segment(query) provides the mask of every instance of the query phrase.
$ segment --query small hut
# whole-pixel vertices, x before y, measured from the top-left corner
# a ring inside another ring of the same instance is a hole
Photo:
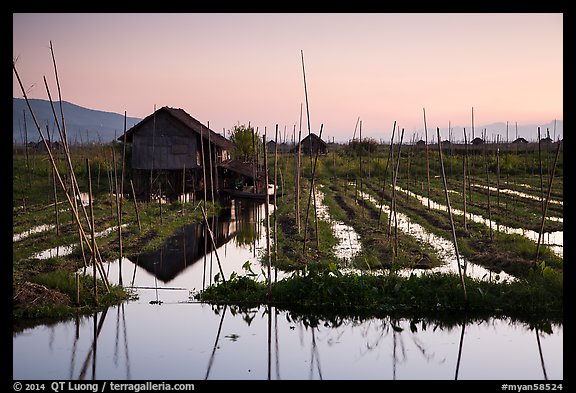
[[[204,184],[208,189],[207,196],[217,195],[222,181],[218,176],[218,166],[223,162],[229,160],[229,152],[235,145],[223,136],[213,131],[181,109],[164,106],[146,117],[123,134],[117,140],[131,144],[131,170],[135,191],[138,196],[148,199],[160,189],[163,195],[170,197],[186,192],[196,193],[203,190]]]
[[[528,142],[525,138],[521,137],[518,138],[511,143],[513,144],[528,144]]]
[[[315,154],[318,149],[318,154],[323,155],[327,154],[328,150],[327,143],[320,139],[315,133],[311,133],[311,134],[302,139],[300,143],[301,149],[301,154],[309,154],[311,150],[313,155]],[[292,153],[298,149],[298,145],[292,149]]]

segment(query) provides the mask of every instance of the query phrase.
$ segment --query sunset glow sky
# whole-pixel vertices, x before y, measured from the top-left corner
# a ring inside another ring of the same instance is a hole
[[[52,41],[63,100],[92,109],[120,113],[133,117],[145,117],[161,106],[181,108],[215,131],[229,130],[238,124],[250,124],[270,134],[274,132],[276,124],[291,137],[295,126],[298,134],[302,107],[302,133],[308,132],[302,61],[303,52],[311,130],[317,133],[323,123],[323,139],[345,141],[352,137],[358,118],[362,121],[362,136],[389,139],[394,122],[409,133],[424,130],[423,107],[429,131],[441,127],[470,127],[472,106],[475,125],[495,123],[543,124],[563,117],[563,13],[365,14],[358,13],[152,14],[79,14],[58,14],[13,14],[13,57],[29,98],[49,99],[42,78],[46,76],[53,98],[58,96],[50,48]],[[24,97],[16,79],[13,75],[13,97]]]

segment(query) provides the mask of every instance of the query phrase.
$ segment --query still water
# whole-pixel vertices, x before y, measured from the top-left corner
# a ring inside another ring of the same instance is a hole
[[[233,270],[242,275],[244,262],[251,262],[253,270],[263,278],[258,259],[267,247],[265,231],[261,224],[265,206],[243,201],[233,201],[230,211],[210,223],[217,249],[212,248],[209,235],[203,225],[196,224],[183,228],[160,252],[127,257],[108,265],[110,282],[117,283],[121,276],[125,286],[133,288],[139,298],[89,316],[49,325],[43,325],[13,333],[13,379],[24,380],[293,380],[467,380],[563,380],[563,323],[549,323],[536,327],[524,322],[502,318],[466,319],[459,320],[390,318],[319,320],[312,316],[300,316],[268,306],[244,309],[228,306],[214,306],[194,302],[189,294],[208,286],[221,268],[227,278]],[[276,279],[281,280],[284,274],[278,271]]]

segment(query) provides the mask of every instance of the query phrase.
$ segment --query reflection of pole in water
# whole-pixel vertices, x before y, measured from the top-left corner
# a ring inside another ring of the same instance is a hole
[[[130,368],[129,353],[128,348],[127,333],[126,324],[125,313],[124,304],[123,302],[120,306],[122,310],[122,321],[123,325],[124,343],[125,354],[126,368],[126,375],[128,380],[130,380],[131,379]]]
[[[216,347],[217,349],[217,344],[219,340],[221,329],[225,315],[227,308],[227,304],[225,304],[224,307],[222,315],[220,321],[219,325],[215,342],[213,346],[213,350],[211,355],[210,358],[205,378],[203,379],[207,380],[213,363]]]
[[[124,347],[126,374],[127,379],[130,380],[131,379],[130,372],[130,367],[128,347],[127,338],[127,333],[125,315],[124,304],[122,303],[117,307],[118,313],[117,311],[116,328],[115,347],[113,359],[114,360],[114,364],[118,369],[118,353],[120,337],[119,338],[120,325],[122,324],[123,329]],[[122,315],[122,319],[120,322],[120,315]]]
[[[312,379],[313,374],[313,370],[314,358],[316,358],[316,362],[319,378],[321,380],[323,379],[322,376],[320,365],[319,356],[315,338],[315,335],[314,328],[311,329],[312,335],[312,348],[311,353],[310,374],[310,379]]]
[[[458,378],[458,375],[460,363],[463,340],[465,332],[466,319],[464,319],[464,321],[462,323],[462,329],[460,339],[458,355],[456,369],[455,376],[455,380],[459,379]]]
[[[206,269],[206,265],[207,241],[207,228],[205,224],[203,224],[204,230],[204,242],[203,269],[203,291],[205,288]]]
[[[137,254],[136,259],[136,261],[134,263],[134,267],[132,280],[131,284],[132,288],[134,285],[136,273],[137,268],[138,264],[139,257]]]
[[[87,355],[80,372],[78,379],[83,381],[89,364],[90,358],[92,355],[93,363],[92,371],[93,373],[93,379],[95,379],[96,363],[96,359],[97,339],[101,331],[106,315],[108,309],[107,308],[102,312],[102,316],[99,322],[97,320],[97,313],[94,313],[94,333],[93,344],[90,351]]]
[[[158,263],[159,262],[154,262],[154,279],[155,283],[156,301],[157,305],[159,300],[158,298],[158,294],[157,279],[157,275],[156,266]],[[162,257],[162,251],[160,251],[160,257]]]
[[[73,379],[72,376],[73,376],[74,364],[76,349],[77,344],[79,337],[79,329],[80,321],[78,313],[75,318],[75,337],[72,350],[72,355],[70,365],[70,370],[69,379]]]
[[[267,377],[268,380],[271,380],[271,306],[269,303],[267,308],[268,314],[268,334],[267,338],[269,339],[267,340],[268,346],[268,351],[267,368],[268,372]]]
[[[548,379],[545,367],[542,351],[540,342],[538,328],[535,328],[536,336],[538,345],[539,353],[543,371],[544,376],[545,380],[549,380]]]
[[[275,350],[276,370],[276,379],[279,380],[280,378],[279,365],[278,336],[278,326],[277,322],[278,314],[276,307],[274,312],[275,326]]]

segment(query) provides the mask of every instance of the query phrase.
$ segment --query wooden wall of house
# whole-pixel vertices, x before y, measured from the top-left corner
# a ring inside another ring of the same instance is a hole
[[[197,164],[197,155],[199,144],[199,135],[191,132],[181,124],[170,116],[162,112],[156,114],[155,122],[151,121],[143,124],[141,129],[133,135],[133,142],[132,165],[132,169],[161,169],[172,170],[185,168],[188,169],[195,168]]]

